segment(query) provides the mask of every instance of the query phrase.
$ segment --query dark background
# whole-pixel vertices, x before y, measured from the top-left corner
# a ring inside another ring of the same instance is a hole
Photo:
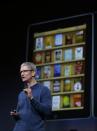
[[[36,23],[48,20],[56,19],[81,14],[92,12],[96,12],[97,11],[96,0],[83,0],[69,1],[71,0],[65,1],[55,1],[52,3],[53,1],[39,1],[35,0],[37,1],[27,2],[12,2],[8,1],[10,2],[3,1],[5,2],[0,2],[0,131],[12,131],[12,129],[14,125],[14,121],[11,119],[9,114],[10,110],[15,108],[16,106],[17,96],[18,92],[22,89],[22,85],[21,81],[19,77],[19,67],[21,63],[25,61],[26,55],[27,32],[27,28],[29,24]],[[94,129],[97,129],[95,125],[97,121],[95,122],[94,118],[93,120],[87,120],[87,123],[85,120],[77,121],[77,126],[80,126],[79,125],[86,130],[89,124],[92,123],[91,127],[89,131],[97,131]],[[51,130],[52,126],[56,131],[56,124],[63,129],[60,130],[65,131],[65,122],[69,127],[71,124],[71,127],[75,124],[74,121],[71,121],[69,126],[69,121],[68,124],[66,120],[61,122],[55,123],[50,123],[48,124],[49,126],[48,130],[52,131]],[[83,127],[79,124],[82,123]]]

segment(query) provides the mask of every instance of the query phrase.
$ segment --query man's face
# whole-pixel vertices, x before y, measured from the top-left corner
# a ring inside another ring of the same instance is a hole
[[[32,78],[34,72],[30,69],[29,70],[28,66],[21,66],[20,70],[21,76],[21,78],[23,82],[29,82]]]

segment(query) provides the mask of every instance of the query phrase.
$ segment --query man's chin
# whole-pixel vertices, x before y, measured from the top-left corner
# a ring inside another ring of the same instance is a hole
[[[27,80],[23,79],[22,80],[23,82],[27,82]]]

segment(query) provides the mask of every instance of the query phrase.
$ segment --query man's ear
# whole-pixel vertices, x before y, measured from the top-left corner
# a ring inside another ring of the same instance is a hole
[[[32,77],[35,77],[35,71],[32,71]]]

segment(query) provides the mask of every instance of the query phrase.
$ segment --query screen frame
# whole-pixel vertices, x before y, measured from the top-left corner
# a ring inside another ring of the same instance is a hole
[[[65,18],[56,19],[48,21],[32,24],[29,25],[27,31],[27,36],[26,53],[26,61],[31,61],[32,57],[33,50],[34,48],[34,44],[31,43],[34,43],[33,38],[33,34],[36,32],[43,32],[57,29],[62,28],[75,26],[80,25],[85,23],[87,26],[86,30],[87,34],[86,41],[86,48],[87,52],[86,57],[86,74],[85,79],[86,83],[85,96],[87,96],[88,97],[84,98],[85,102],[84,109],[76,110],[59,111],[55,111],[51,113],[53,114],[47,119],[53,120],[51,119],[61,119],[79,118],[90,117],[92,113],[91,91],[92,85],[92,80],[91,76],[92,68],[92,43],[93,45],[92,36],[92,26],[93,22],[92,20],[93,14],[91,13],[87,13],[89,14],[85,14],[74,16],[69,17]]]
[[[94,86],[93,99],[94,99],[93,101],[93,105],[94,115],[93,113],[94,117],[96,117],[97,119],[97,103],[96,105],[97,101],[97,81],[96,83],[97,79],[97,50],[96,52],[97,46],[97,23],[96,25],[97,21],[97,12],[95,12],[94,15],[94,52],[93,57],[94,55],[94,60],[93,64],[95,65],[93,65],[94,69],[93,75],[94,73],[93,77],[94,75],[94,84],[93,82]]]

